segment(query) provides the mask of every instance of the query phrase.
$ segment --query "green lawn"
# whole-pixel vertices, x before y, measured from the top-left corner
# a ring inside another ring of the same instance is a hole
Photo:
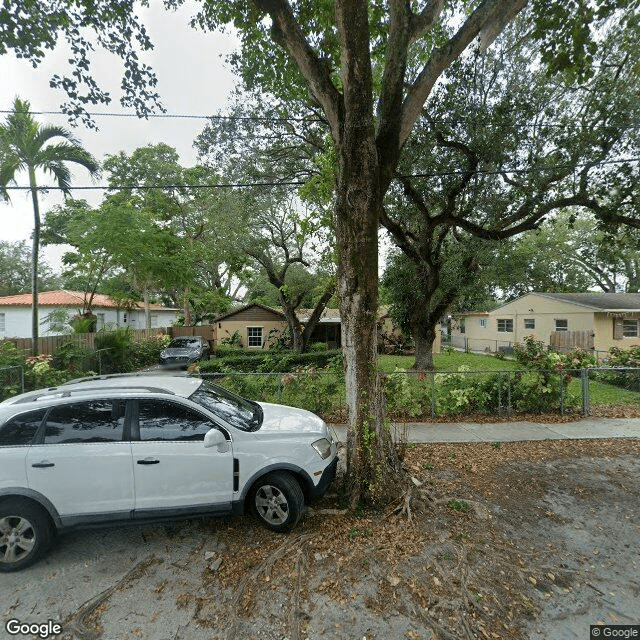
[[[589,385],[590,401],[590,405],[595,406],[603,406],[640,405],[640,393],[628,390],[612,385],[593,380],[590,380]],[[581,381],[578,379],[573,379],[570,383],[568,388],[569,392],[577,395],[581,395]]]
[[[450,354],[446,353],[436,354],[434,357],[434,363],[437,371],[458,371],[460,366],[467,366],[472,371],[491,371],[514,370],[521,368],[519,364],[512,360],[505,360],[499,359],[494,356],[460,352],[456,352]],[[381,355],[379,358],[379,363],[380,369],[386,373],[391,373],[397,369],[407,369],[411,367],[415,359],[413,356],[403,356]]]

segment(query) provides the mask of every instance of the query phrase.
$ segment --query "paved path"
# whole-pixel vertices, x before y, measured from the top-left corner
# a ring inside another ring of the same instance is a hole
[[[411,423],[396,425],[401,429],[407,427],[407,441],[420,443],[495,442],[546,440],[626,438],[640,438],[640,418],[628,419],[586,418],[572,422],[555,424],[523,422],[489,423]],[[332,425],[342,442],[346,437],[346,425]]]

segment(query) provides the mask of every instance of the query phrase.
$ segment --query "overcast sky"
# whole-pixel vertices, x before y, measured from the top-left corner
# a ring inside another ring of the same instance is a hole
[[[153,8],[140,11],[155,47],[143,60],[154,68],[159,80],[158,89],[167,112],[174,114],[210,115],[225,107],[236,80],[224,63],[223,57],[234,49],[235,39],[229,35],[197,31],[188,27],[188,19],[194,13],[193,6],[183,7],[175,13],[162,10],[160,3],[151,3]],[[105,155],[123,151],[130,152],[146,144],[164,142],[176,148],[185,167],[194,164],[196,158],[192,143],[205,124],[203,120],[169,119],[149,119],[100,117],[95,119],[100,131],[92,131],[80,126],[71,130],[88,151],[101,161]],[[49,88],[49,79],[55,73],[68,72],[67,53],[60,47],[47,57],[42,65],[34,70],[28,62],[16,59],[10,54],[0,56],[0,110],[10,109],[15,95],[30,101],[32,111],[57,111],[65,98],[63,92]],[[33,226],[33,213],[28,192],[13,191],[11,204],[0,203],[0,238],[5,241],[29,239]],[[119,86],[123,67],[118,59],[101,51],[96,51],[93,73],[98,82],[112,94],[111,105],[93,107],[95,111],[124,112],[119,103]],[[43,213],[63,200],[57,192],[41,196],[41,209]],[[71,166],[75,185],[88,185],[92,183],[85,170]],[[39,122],[69,126],[64,116],[37,115]],[[101,193],[75,191],[71,195],[97,203],[101,198]],[[56,269],[58,252],[45,249],[45,257]],[[27,175],[19,175],[18,185],[28,185]],[[39,176],[40,184],[51,184],[50,177]],[[3,121],[7,114],[0,114]]]

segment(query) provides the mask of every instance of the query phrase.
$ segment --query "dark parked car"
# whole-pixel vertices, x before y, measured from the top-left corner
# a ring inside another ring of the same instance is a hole
[[[210,347],[208,341],[204,338],[200,336],[188,336],[182,337],[174,338],[164,350],[160,353],[160,364],[165,365],[188,365],[201,360],[205,360],[210,358]]]

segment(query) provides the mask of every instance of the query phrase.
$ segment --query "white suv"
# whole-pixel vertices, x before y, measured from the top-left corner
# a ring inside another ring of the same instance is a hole
[[[34,562],[47,548],[55,532],[77,526],[126,523],[250,510],[271,529],[286,532],[297,524],[305,504],[325,493],[335,474],[337,464],[336,443],[325,423],[318,416],[300,409],[246,400],[200,378],[145,374],[89,378],[52,388],[23,394],[0,403],[0,571],[18,570]]]

